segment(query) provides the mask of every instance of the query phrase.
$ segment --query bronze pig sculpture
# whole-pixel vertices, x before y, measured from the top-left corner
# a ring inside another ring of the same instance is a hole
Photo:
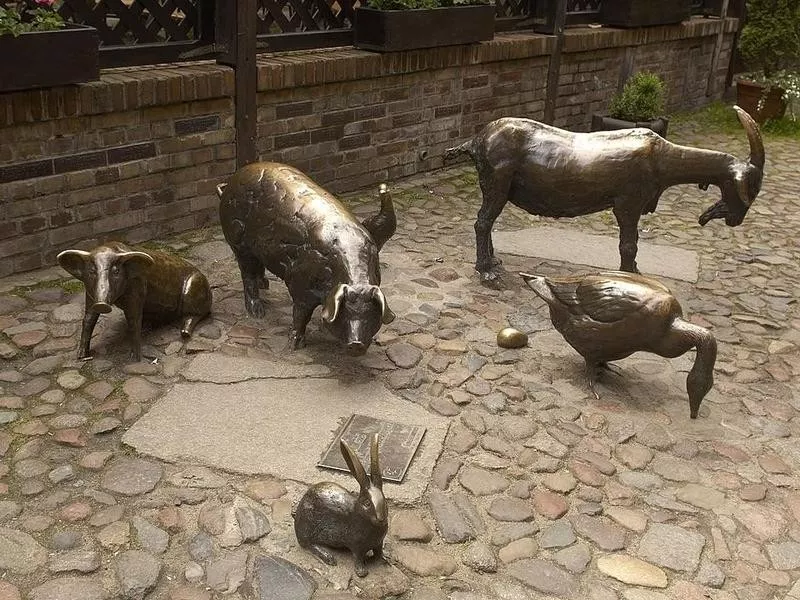
[[[328,565],[336,565],[336,558],[324,547],[349,549],[353,555],[356,574],[360,577],[366,576],[367,572],[365,564],[367,555],[371,550],[375,559],[382,557],[383,541],[388,529],[388,512],[382,486],[382,477],[379,462],[378,434],[374,434],[371,440],[371,464],[369,477],[356,454],[340,439],[340,449],[350,471],[360,485],[359,495],[355,495],[336,483],[321,482],[308,489],[301,499],[294,513],[295,532],[300,546],[307,549]]]
[[[708,330],[684,320],[681,306],[669,289],[656,280],[627,272],[605,272],[593,275],[555,278],[548,278],[523,273],[519,273],[531,289],[548,304],[553,326],[585,360],[589,385],[595,396],[594,383],[599,368],[609,369],[608,361],[623,359],[638,351],[650,352],[668,358],[679,356],[696,347],[696,359],[685,381],[690,403],[690,418],[696,419],[702,400],[713,385],[713,370],[717,353],[717,342]]]
[[[322,320],[352,354],[364,354],[383,323],[388,324],[395,318],[380,288],[379,250],[395,232],[396,220],[391,198],[384,184],[380,188],[381,211],[359,223],[343,204],[297,169],[279,163],[254,163],[244,167],[217,188],[221,201],[219,210],[223,233],[237,260],[243,281],[245,308],[251,316],[260,318],[266,314],[266,302],[259,297],[259,288],[268,288],[265,268],[285,282],[293,301],[293,327],[289,335],[290,347],[295,349],[304,346],[307,326],[316,307],[323,304]]]
[[[89,252],[72,249],[61,252],[56,258],[63,268],[85,284],[85,311],[82,326],[78,358],[87,358],[90,354],[90,339],[100,314],[111,312],[113,304],[124,311],[131,340],[132,360],[141,361],[141,330],[143,321],[162,323],[182,318],[181,333],[184,338],[188,338],[199,321],[209,314],[212,301],[211,289],[205,276],[189,262],[166,252],[136,249],[119,242],[110,242]]]
[[[744,110],[734,107],[749,140],[750,156],[746,162],[726,153],[677,145],[644,128],[586,133],[573,133],[525,118],[504,118],[491,122],[474,139],[446,151],[445,160],[466,152],[476,164],[483,200],[475,225],[477,258],[476,268],[484,282],[496,279],[500,262],[495,259],[491,236],[492,226],[508,201],[531,214],[557,218],[579,216],[611,208],[619,226],[620,271],[637,272],[638,224],[641,215],[654,212],[661,194],[670,186],[694,182],[703,190],[714,184],[721,190],[721,198],[698,218],[702,227],[712,219],[723,218],[728,226],[739,226],[761,188],[765,157],[764,148],[758,125]]]

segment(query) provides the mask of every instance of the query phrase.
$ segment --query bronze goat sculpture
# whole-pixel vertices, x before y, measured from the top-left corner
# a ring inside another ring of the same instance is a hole
[[[586,133],[573,133],[525,118],[504,118],[491,122],[473,139],[446,151],[445,160],[467,152],[476,165],[483,199],[475,224],[477,255],[476,269],[484,282],[496,279],[499,261],[495,259],[491,236],[492,226],[508,201],[532,214],[557,218],[580,216],[612,208],[619,227],[621,271],[638,272],[636,261],[639,219],[644,214],[654,212],[661,194],[670,186],[695,182],[703,190],[714,184],[721,190],[721,198],[698,218],[702,227],[712,219],[723,218],[728,226],[740,225],[761,188],[765,154],[758,125],[743,109],[734,107],[749,140],[750,156],[746,162],[722,152],[677,145],[644,128]]]

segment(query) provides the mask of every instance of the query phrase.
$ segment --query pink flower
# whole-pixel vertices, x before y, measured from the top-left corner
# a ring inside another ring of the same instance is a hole
[[[56,0],[34,0],[37,5],[42,6],[51,7],[55,4]]]

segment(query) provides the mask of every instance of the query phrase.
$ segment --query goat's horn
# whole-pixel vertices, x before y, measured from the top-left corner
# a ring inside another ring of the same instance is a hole
[[[747,135],[750,147],[750,153],[749,162],[763,171],[765,161],[765,153],[762,139],[758,125],[749,114],[738,106],[734,106],[738,117]]]

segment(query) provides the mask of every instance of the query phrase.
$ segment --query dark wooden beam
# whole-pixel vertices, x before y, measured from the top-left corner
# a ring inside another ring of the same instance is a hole
[[[257,160],[256,142],[257,128],[257,65],[256,61],[257,43],[257,0],[217,0],[217,14],[216,51],[220,53],[217,62],[232,66],[235,72],[235,118],[237,169]]]
[[[725,23],[729,7],[729,0],[722,0],[720,14],[720,29],[717,35],[713,52],[707,84],[706,96],[712,96],[717,92],[716,74],[719,67],[720,57],[724,40]]]
[[[553,17],[553,33],[555,40],[548,67],[547,83],[544,112],[544,123],[553,124],[555,116],[555,112],[560,72],[561,58],[564,42],[564,32],[566,20],[566,14],[567,0],[555,0],[555,13]]]
[[[237,158],[237,168],[256,161],[257,157],[256,146],[257,124],[257,65],[256,61],[257,23],[257,0],[237,0],[237,29],[235,43],[236,50],[235,83],[235,115]]]
[[[633,72],[635,59],[635,51],[634,47],[626,46],[625,49],[618,79],[617,92],[620,93],[631,76]]]
[[[726,88],[730,87],[733,82],[733,78],[735,74],[744,70],[741,59],[739,55],[738,48],[739,40],[742,28],[746,19],[746,4],[745,0],[734,0],[729,7],[729,15],[739,19],[738,28],[734,36],[730,57],[726,79]]]
[[[194,41],[144,44],[133,44],[122,46],[100,46],[99,53],[100,68],[112,68],[116,67],[146,65],[171,62],[183,60],[183,54],[198,47],[200,42]]]

